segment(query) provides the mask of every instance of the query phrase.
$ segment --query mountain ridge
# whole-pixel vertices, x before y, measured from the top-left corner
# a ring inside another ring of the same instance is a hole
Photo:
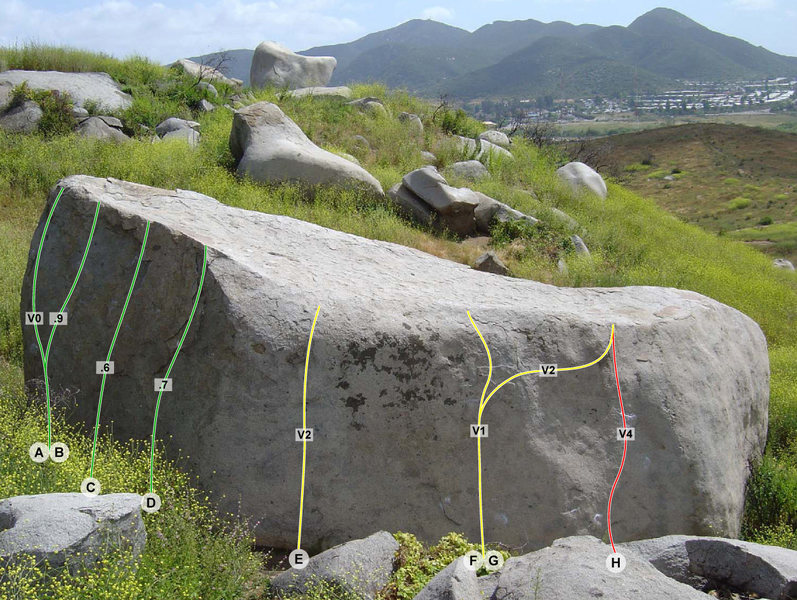
[[[389,29],[371,33],[351,42],[310,48],[298,53],[309,56],[334,56],[339,62],[329,85],[342,85],[353,82],[380,81],[391,87],[402,87],[429,98],[444,95],[463,100],[487,97],[530,97],[548,94],[558,97],[588,97],[596,94],[614,96],[657,91],[676,86],[679,80],[725,81],[797,75],[797,57],[780,55],[741,39],[713,31],[675,10],[659,7],[640,15],[628,26],[576,25],[562,21],[546,23],[533,19],[508,21],[500,20],[481,26],[472,32],[432,20],[413,19]],[[237,51],[226,73],[248,82],[252,51]],[[211,60],[221,53],[196,57],[192,60]]]

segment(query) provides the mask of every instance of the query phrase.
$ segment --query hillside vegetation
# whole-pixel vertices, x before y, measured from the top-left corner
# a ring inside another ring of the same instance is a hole
[[[469,263],[481,250],[409,223],[397,216],[389,203],[359,192],[319,189],[312,193],[298,185],[263,186],[234,177],[228,139],[233,114],[220,107],[211,113],[192,115],[201,123],[202,141],[195,150],[178,141],[153,143],[136,125],[174,114],[191,115],[193,90],[181,76],[140,58],[120,61],[97,55],[39,47],[25,51],[0,49],[0,60],[10,67],[21,67],[20,56],[44,69],[91,70],[100,64],[139,96],[132,108],[118,115],[138,140],[117,144],[46,132],[25,136],[0,133],[0,441],[2,496],[77,490],[81,476],[78,460],[66,467],[27,461],[28,446],[45,435],[41,403],[24,395],[19,307],[21,284],[32,236],[49,191],[59,178],[76,173],[118,178],[154,186],[195,190],[233,206],[294,217],[361,236],[404,244],[452,260]],[[491,164],[492,178],[471,187],[542,219],[541,227],[519,231],[497,231],[493,243],[515,276],[566,286],[656,285],[695,290],[744,311],[760,324],[769,340],[772,375],[770,443],[749,489],[745,532],[748,538],[797,548],[797,341],[793,331],[797,310],[797,277],[772,268],[769,258],[739,242],[709,232],[671,216],[654,202],[611,182],[607,201],[573,194],[557,180],[554,170],[565,159],[554,148],[537,148],[518,139],[513,147],[514,163]],[[50,577],[38,565],[0,570],[0,597],[29,598],[188,599],[262,598],[269,586],[249,541],[249,530],[239,517],[216,517],[204,496],[179,469],[179,450],[165,445],[159,450],[174,462],[157,461],[167,509],[147,518],[149,543],[135,571],[112,559],[81,577]],[[275,102],[318,144],[332,151],[351,153],[388,189],[410,170],[422,166],[421,146],[398,120],[362,113],[331,99],[292,99],[276,89],[254,92],[257,99]],[[406,110],[421,115],[425,125],[424,148],[435,152],[442,166],[460,158],[447,133],[477,132],[480,124],[440,112],[407,94],[372,85],[355,87],[356,96],[378,95],[393,114]],[[146,491],[147,452],[135,442],[114,440],[108,432],[102,443],[105,491]],[[451,557],[439,548],[460,552],[467,542],[446,540],[428,554],[410,537],[401,537],[404,556],[423,557],[423,568],[411,562],[391,584],[391,597],[407,598]],[[558,207],[586,226],[582,236],[592,251],[592,258],[580,258],[566,250],[567,273],[556,268],[564,234],[549,211]],[[84,455],[87,441],[66,423],[59,409],[55,426],[77,456]],[[361,135],[370,140],[370,151],[357,144],[351,137]]]
[[[704,123],[661,128],[588,141],[584,147],[599,154],[598,160],[627,187],[651,199],[683,220],[697,224],[709,231],[747,242],[769,255],[797,261],[797,165],[793,158],[797,153],[797,134],[743,126]]]

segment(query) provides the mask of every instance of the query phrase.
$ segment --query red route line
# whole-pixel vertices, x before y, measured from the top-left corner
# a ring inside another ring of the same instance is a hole
[[[624,437],[624,445],[621,463],[610,493],[607,512],[607,517],[608,531],[613,553],[616,553],[612,532],[611,523],[611,509],[613,497],[615,490],[623,470],[627,452],[627,446],[628,440]],[[613,332],[611,341],[612,351],[612,357],[619,402],[622,416],[623,428],[626,428],[626,420],[620,387],[617,367],[615,338]]]

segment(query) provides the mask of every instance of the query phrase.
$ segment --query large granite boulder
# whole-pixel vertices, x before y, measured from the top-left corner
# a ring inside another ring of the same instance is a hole
[[[706,589],[725,589],[740,593],[753,593],[758,597],[785,600],[797,597],[797,551],[732,539],[674,535],[622,544],[620,552],[627,549],[641,556],[666,575],[678,581]]]
[[[10,107],[3,111],[0,111],[0,128],[11,133],[31,133],[36,131],[43,115],[43,111],[35,101],[28,100],[17,106]]]
[[[570,162],[557,170],[557,174],[561,180],[568,184],[573,191],[577,191],[587,190],[604,199],[607,197],[607,187],[601,175],[587,165],[581,162]]]
[[[299,55],[279,43],[268,41],[264,41],[257,46],[253,56],[250,71],[250,79],[252,87],[263,87],[270,84],[279,87],[285,87],[293,89],[327,85],[337,64],[337,60],[333,57],[320,57]]]
[[[95,103],[98,107],[110,111],[127,109],[132,103],[132,97],[122,91],[121,86],[117,83],[106,73],[93,72],[69,73],[54,71],[37,71],[11,70],[0,73],[0,86],[14,87],[26,82],[30,88],[38,90],[56,90],[62,93],[68,93],[71,98],[77,106],[83,106],[87,102]]]
[[[242,80],[228,77],[221,71],[209,65],[204,65],[188,59],[179,59],[170,66],[183,71],[187,74],[202,80],[200,83],[204,82],[213,81],[226,84],[234,88],[240,88],[244,85]]]
[[[135,494],[113,494],[89,497],[79,493],[57,493],[16,497],[0,500],[0,564],[6,561],[12,561],[24,555],[30,555],[54,568],[62,567],[66,564],[71,570],[83,565],[91,565],[112,550],[122,549],[131,551],[133,556],[137,556],[143,549],[146,541],[146,533],[140,511],[141,497]]]
[[[290,569],[273,578],[271,584],[272,590],[279,596],[304,595],[314,586],[324,582],[364,600],[374,600],[378,594],[387,584],[393,571],[393,564],[399,545],[392,535],[385,531],[380,531],[363,539],[354,540],[329,549],[311,558],[303,569]]]
[[[275,104],[260,102],[241,109],[235,113],[229,141],[231,152],[237,163],[237,172],[260,182],[298,181],[312,185],[331,184],[346,186],[365,187],[380,195],[384,193],[379,182],[363,168],[343,158],[316,146],[291,119],[286,116]]]
[[[303,538],[308,549],[325,547],[379,530],[413,530],[423,540],[434,541],[455,528],[474,540],[479,538],[475,443],[469,432],[487,376],[487,355],[465,312],[470,310],[492,352],[492,384],[538,364],[581,365],[601,356],[615,323],[618,368],[629,426],[637,428],[613,502],[612,522],[615,541],[655,537],[672,533],[738,535],[749,465],[760,457],[766,440],[769,368],[765,338],[758,325],[742,313],[696,293],[659,287],[565,288],[489,274],[403,246],[361,238],[290,218],[233,208],[198,193],[157,189],[111,179],[71,175],[53,187],[33,239],[22,291],[21,318],[30,308],[34,264],[44,222],[59,189],[64,188],[45,241],[37,279],[37,310],[57,310],[73,280],[97,202],[102,203],[93,244],[69,307],[69,324],[56,335],[48,364],[51,388],[72,391],[77,405],[67,413],[91,430],[95,422],[100,380],[95,371],[98,349],[108,348],[137,259],[147,220],[152,222],[143,262],[114,351],[116,373],[107,380],[101,419],[121,439],[150,437],[156,396],[152,384],[172,358],[196,294],[204,246],[208,248],[207,272],[197,311],[172,372],[173,390],[163,396],[156,434],[181,450],[204,488],[214,492],[223,509],[254,516],[258,543],[287,548],[295,545],[302,451],[294,436],[302,421],[302,386],[307,341],[317,305],[321,306],[308,365],[307,426],[315,429],[314,442],[308,443]],[[482,442],[485,540],[535,548],[567,534],[605,535],[607,498],[623,452],[615,434],[620,422],[612,363],[608,356],[594,366],[548,378],[524,376],[503,387],[484,410],[490,436]],[[42,379],[41,363],[32,327],[23,328],[25,379]]]
[[[783,269],[789,271],[795,271],[795,268],[792,262],[787,259],[783,258],[777,258],[773,260],[773,266],[776,268]]]

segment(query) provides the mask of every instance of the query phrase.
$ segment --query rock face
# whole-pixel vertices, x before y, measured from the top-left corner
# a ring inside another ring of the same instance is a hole
[[[557,170],[557,175],[575,191],[579,191],[585,189],[605,199],[607,196],[607,188],[603,179],[599,174],[586,164],[579,162],[571,162],[562,167]]]
[[[343,100],[347,100],[351,98],[352,94],[352,90],[346,86],[326,87],[322,87],[308,87],[291,90],[290,95],[294,97],[331,97]]]
[[[28,100],[18,106],[8,109],[0,114],[0,128],[11,133],[31,133],[37,130],[40,121],[43,115],[42,111],[38,104],[34,101]]]
[[[76,105],[82,106],[89,101],[96,103],[102,108],[110,111],[127,109],[132,103],[132,97],[122,91],[120,86],[106,73],[66,73],[54,71],[35,71],[11,70],[0,73],[0,86],[7,86],[14,87],[26,81],[30,88],[40,90],[57,90],[63,93],[68,93]]]
[[[0,501],[0,562],[11,561],[22,555],[33,555],[38,561],[46,560],[52,568],[63,567],[68,560],[70,569],[78,566],[74,561],[91,565],[112,549],[130,549],[135,557],[144,549],[146,534],[140,511],[141,497],[135,494],[115,494],[87,497],[78,493],[59,493],[30,496],[19,496]]]
[[[275,42],[262,42],[256,47],[252,60],[250,72],[250,79],[252,87],[263,87],[270,84],[279,87],[285,87],[292,89],[327,85],[337,64],[335,57],[314,57],[302,56]]]
[[[114,351],[116,374],[109,378],[100,422],[120,438],[146,439],[151,434],[154,405],[153,381],[170,361],[192,305],[202,264],[202,245],[208,245],[207,274],[197,311],[172,374],[173,386],[160,407],[158,437],[183,450],[204,488],[218,492],[222,510],[241,510],[261,523],[255,533],[260,544],[287,548],[295,544],[302,451],[293,431],[302,424],[303,367],[313,313],[322,305],[309,360],[307,418],[316,435],[308,447],[303,533],[308,549],[325,547],[379,530],[397,531],[410,525],[421,539],[435,541],[455,527],[474,540],[479,536],[474,439],[468,435],[487,376],[487,356],[465,313],[470,310],[492,352],[494,383],[542,363],[582,365],[601,355],[615,323],[618,368],[629,426],[637,427],[613,503],[613,532],[618,541],[675,533],[738,535],[749,463],[760,457],[766,438],[769,369],[765,339],[759,327],[742,313],[693,292],[654,287],[560,288],[532,281],[497,277],[411,249],[342,233],[286,217],[235,209],[195,192],[162,190],[113,180],[72,175],[54,186],[33,239],[22,294],[21,314],[30,310],[33,267],[45,219],[60,187],[65,188],[46,235],[37,282],[37,310],[57,310],[71,285],[98,200],[102,205],[92,247],[69,307],[69,325],[55,337],[48,367],[51,387],[77,391],[72,418],[93,428],[100,382],[94,369],[97,352],[109,344],[139,252],[146,219],[152,222],[143,264]],[[483,413],[490,435],[482,444],[486,540],[538,548],[568,534],[605,535],[607,498],[623,452],[615,432],[620,422],[612,363],[607,357],[595,366],[549,378],[524,376],[503,387]],[[26,380],[42,378],[41,364],[32,328],[23,327]]]
[[[354,540],[332,548],[312,557],[305,568],[300,570],[290,569],[273,578],[271,587],[280,597],[306,593],[309,588],[323,581],[366,600],[373,600],[387,584],[393,571],[393,563],[399,544],[389,532],[380,531],[364,539]]]
[[[611,547],[592,537],[580,536],[556,540],[550,547],[519,557],[509,558],[499,572],[496,589],[485,597],[494,600],[510,597],[514,600],[563,600],[601,598],[613,599],[632,598],[639,600],[705,600],[707,595],[662,574],[645,561],[636,557],[626,556],[628,563],[622,573],[613,575],[604,566],[605,560],[612,552]]]
[[[239,88],[243,86],[243,81],[239,79],[229,78],[220,71],[208,65],[202,65],[188,59],[180,59],[170,66],[180,69],[194,77],[201,77],[206,80],[220,82],[235,88]]]
[[[286,116],[276,105],[266,102],[262,102],[245,107],[235,113],[230,138],[230,148],[237,163],[238,175],[246,175],[259,182],[300,181],[311,185],[322,184],[332,184],[346,186],[364,186],[381,195],[383,191],[379,182],[364,169],[341,157],[324,150],[313,144],[295,123]]]
[[[128,140],[130,138],[121,131],[121,122],[117,119],[109,117],[89,117],[82,120],[77,126],[76,131],[81,136],[105,140],[110,140],[119,142]],[[108,123],[109,120],[118,122],[119,128]]]
[[[684,583],[708,589],[729,589],[735,592],[753,593],[760,597],[776,600],[788,600],[797,596],[797,551],[736,540],[720,538],[682,536],[678,535],[628,543],[621,546],[640,555],[667,576]]]

